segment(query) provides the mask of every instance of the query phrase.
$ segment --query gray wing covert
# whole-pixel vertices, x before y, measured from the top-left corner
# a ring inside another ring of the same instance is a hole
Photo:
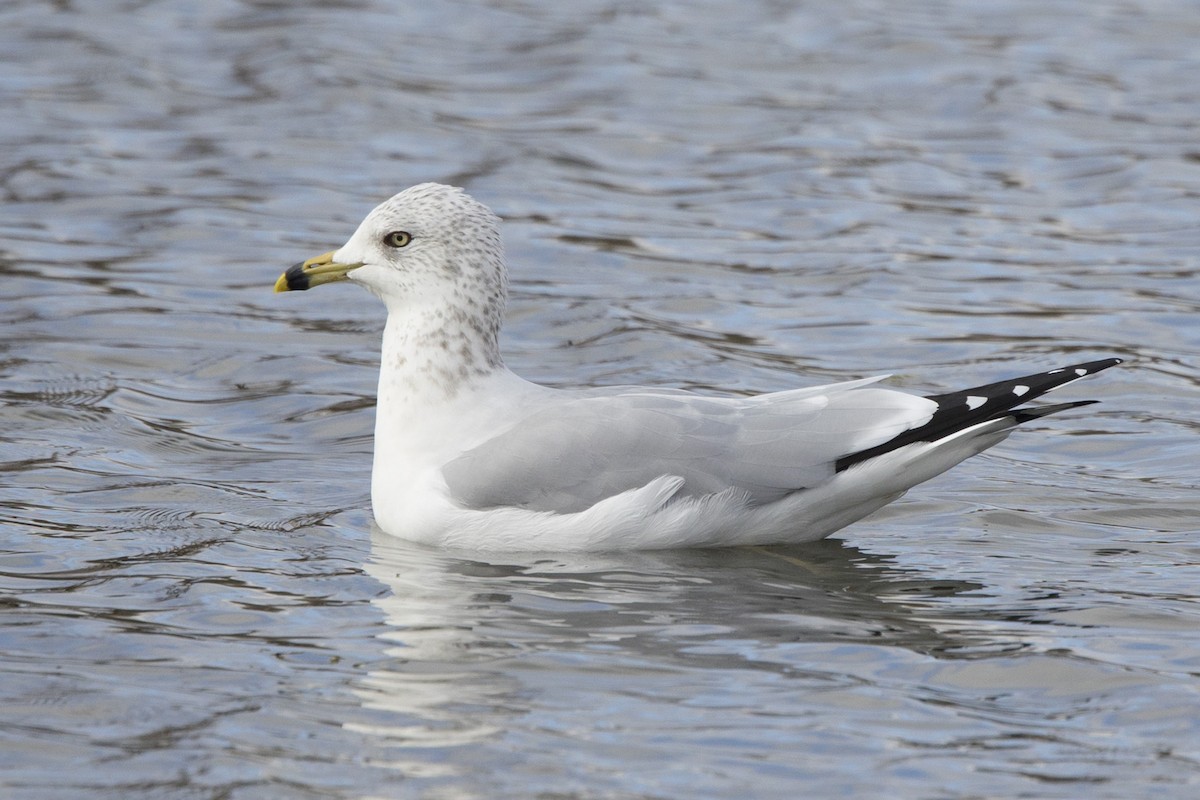
[[[802,390],[745,398],[710,398],[682,393],[632,392],[594,396],[575,396],[539,409],[504,432],[457,457],[443,468],[444,477],[455,500],[470,508],[512,506],[563,513],[581,511],[606,498],[642,486],[665,474],[684,478],[679,496],[702,495],[739,487],[753,503],[764,503],[829,479],[839,456],[886,440],[915,423],[914,417],[928,416],[920,406],[914,415],[911,401],[933,405],[913,396],[885,390],[869,390],[823,394]]]

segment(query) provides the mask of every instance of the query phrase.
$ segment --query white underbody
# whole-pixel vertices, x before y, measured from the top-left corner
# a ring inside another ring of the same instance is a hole
[[[392,535],[438,547],[502,551],[558,551],[648,549],[810,542],[821,539],[900,497],[905,491],[1006,438],[1012,423],[1002,420],[980,424],[935,442],[911,444],[836,473],[832,471],[820,482],[762,504],[736,485],[708,494],[688,494],[686,478],[666,471],[636,486],[604,498],[583,509],[564,513],[511,506],[469,507],[452,495],[443,467],[523,421],[555,414],[555,409],[577,398],[576,394],[537,386],[502,369],[464,389],[443,405],[407,408],[383,375],[381,380],[372,489],[373,511],[379,527]],[[926,401],[897,391],[871,389],[877,396],[892,396],[903,409]],[[864,381],[824,388],[823,398],[855,393]]]

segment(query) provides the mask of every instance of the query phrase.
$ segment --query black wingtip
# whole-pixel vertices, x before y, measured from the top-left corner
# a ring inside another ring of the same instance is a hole
[[[1109,358],[1090,362],[1087,362],[1053,370],[1039,374],[1049,376],[1064,373],[1073,373],[1077,376],[1071,380],[1084,377],[1123,363],[1123,359],[1119,358]]]
[[[927,396],[939,406],[929,421],[919,427],[910,429],[880,445],[844,456],[836,462],[834,469],[838,471],[915,442],[932,442],[983,422],[1008,417],[1012,419],[1014,425],[1071,408],[1090,404],[1097,401],[1081,401],[1029,408],[1015,408],[1058,388],[1122,363],[1121,358],[1109,358],[1073,365],[946,394]]]
[[[1122,358],[1110,358],[1085,362],[945,394],[928,396],[930,400],[937,402],[942,409],[950,409],[957,405],[966,405],[976,418],[981,420],[1023,404],[1061,387],[1122,363]]]
[[[1015,424],[1019,424],[1060,412],[1084,406],[1096,404],[1100,401],[1092,400],[1083,400],[1026,408],[1012,409],[1007,413],[1015,419]]]

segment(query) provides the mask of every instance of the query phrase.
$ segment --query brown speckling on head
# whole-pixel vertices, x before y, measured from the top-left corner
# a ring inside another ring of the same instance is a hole
[[[338,255],[343,260],[361,261],[365,266],[351,273],[351,277],[385,301],[390,311],[384,351],[404,354],[403,358],[384,359],[388,368],[380,382],[393,381],[419,393],[423,385],[451,398],[463,384],[502,368],[498,340],[507,298],[507,273],[497,216],[459,188],[427,183],[408,188],[376,207]],[[388,232],[400,230],[411,234],[411,243],[399,249],[382,243]]]

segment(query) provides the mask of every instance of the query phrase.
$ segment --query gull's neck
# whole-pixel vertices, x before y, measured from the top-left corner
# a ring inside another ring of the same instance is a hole
[[[391,312],[384,331],[376,411],[372,495],[377,517],[393,505],[396,494],[422,480],[429,467],[443,464],[479,438],[478,427],[490,424],[488,415],[472,413],[481,396],[486,397],[491,386],[521,381],[509,372],[499,356],[497,328],[477,329],[454,314],[408,310]],[[503,412],[484,402],[488,410]]]
[[[495,381],[510,376],[501,359],[498,340],[508,291],[499,242],[481,254],[430,249],[425,257],[409,259],[403,271],[363,271],[363,283],[383,300],[389,311],[382,342],[375,428],[375,472],[377,481],[396,480],[398,475],[418,475],[423,466],[442,463],[461,449],[464,428],[480,415],[468,412]],[[397,491],[397,487],[373,484],[373,494]]]
[[[383,335],[378,402],[381,409],[386,405],[396,409],[451,402],[466,389],[504,367],[499,351],[497,324],[451,306],[419,309],[407,308],[390,311]]]

